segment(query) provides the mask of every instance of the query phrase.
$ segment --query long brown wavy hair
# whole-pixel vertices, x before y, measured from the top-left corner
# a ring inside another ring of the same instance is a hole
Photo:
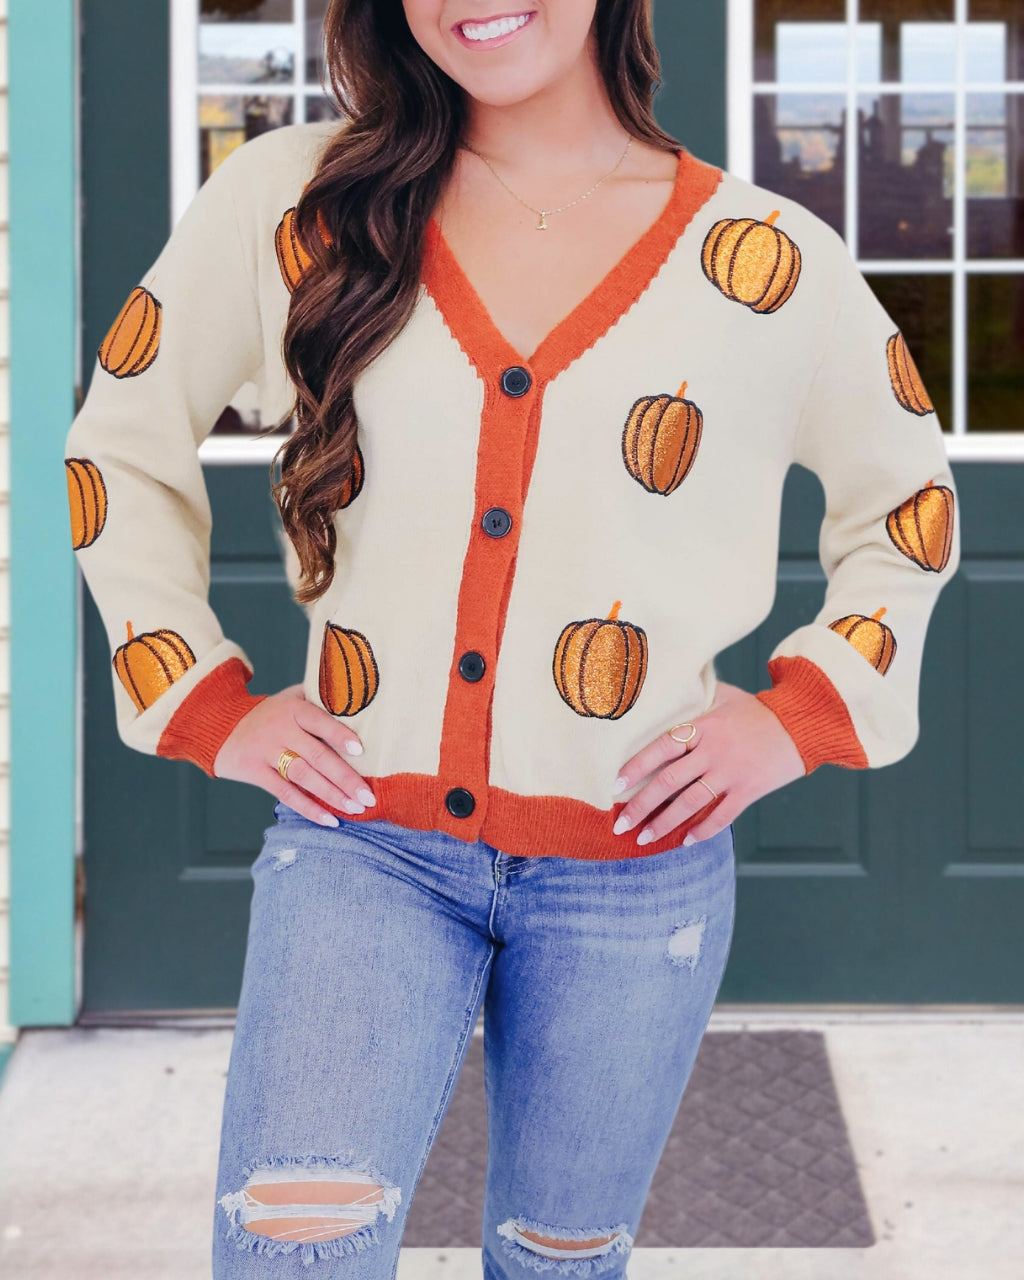
[[[294,231],[312,261],[292,293],[282,346],[284,361],[298,393],[286,421],[295,425],[271,464],[271,492],[302,569],[294,598],[301,605],[318,600],[333,582],[337,539],[334,516],[351,481],[358,425],[352,396],[355,379],[404,327],[417,301],[426,227],[450,175],[469,119],[464,91],[426,55],[409,30],[401,0],[330,0],[324,30],[327,77],[344,121],[329,142],[294,212]],[[652,0],[596,0],[595,32],[599,66],[610,102],[620,122],[632,136],[669,151],[682,145],[656,124],[651,101],[662,80],[653,34]],[[280,480],[272,479],[280,458]]]

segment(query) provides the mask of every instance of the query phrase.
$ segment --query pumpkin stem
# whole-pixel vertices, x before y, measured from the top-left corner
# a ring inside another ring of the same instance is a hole
[[[779,216],[780,210],[776,209],[763,221],[770,226],[774,224],[774,220]]]
[[[934,481],[933,479],[929,479],[925,487],[926,488],[932,487],[934,485]]]
[[[130,640],[132,639],[134,635],[131,622],[129,620],[126,625],[127,625],[127,639]]]
[[[617,620],[619,611],[622,603],[621,601],[615,601],[607,618],[607,620]]]
[[[884,606],[877,609],[872,616],[872,620],[879,620],[887,611],[886,607]]]
[[[681,399],[684,397],[684,393],[688,384],[687,381],[684,381],[679,388],[678,392],[676,394],[676,398]]]

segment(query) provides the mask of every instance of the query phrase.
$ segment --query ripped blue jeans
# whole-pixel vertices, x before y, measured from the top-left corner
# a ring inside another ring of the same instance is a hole
[[[612,860],[511,856],[488,844],[372,819],[323,828],[279,801],[251,872],[254,884],[244,970],[226,1085],[214,1214],[213,1280],[310,1277],[394,1280],[408,1210],[483,1006],[488,1154],[482,1226],[484,1280],[528,1280],[532,1272],[623,1277],[645,1201],[715,1001],[729,952],[736,906],[733,827],[684,848]]]

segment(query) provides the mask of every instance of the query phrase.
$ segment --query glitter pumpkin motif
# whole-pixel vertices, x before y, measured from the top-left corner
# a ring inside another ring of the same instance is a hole
[[[753,218],[721,219],[712,226],[703,242],[701,258],[705,276],[729,299],[742,304],[759,314],[771,313],[779,309],[791,296],[799,279],[802,259],[799,248],[789,236],[773,224],[781,211],[775,209],[764,221]]]
[[[338,504],[338,509],[343,509],[349,505],[361,491],[365,472],[363,456],[357,442],[353,455],[351,472],[343,484]]]
[[[649,492],[667,495],[675,491],[690,471],[696,458],[703,426],[703,413],[694,402],[683,398],[687,384],[685,380],[674,397],[668,394],[640,397],[632,407],[622,435],[622,453],[625,466],[630,475]]]
[[[847,615],[830,623],[829,628],[846,638],[883,676],[890,667],[896,652],[896,642],[892,630],[879,620],[887,609],[881,606],[871,617],[858,614]]]
[[[621,601],[616,601],[606,619],[592,618],[570,623],[564,628],[555,645],[552,670],[556,688],[567,705],[580,716],[618,719],[633,706],[644,683],[648,659],[647,634],[639,626],[617,619]]]
[[[898,331],[887,340],[887,356],[890,381],[897,400],[903,408],[919,416],[934,412],[934,408],[902,333]]]
[[[301,242],[297,233],[295,214],[296,210],[294,206],[286,211],[275,232],[275,248],[282,277],[289,291],[293,292],[303,276],[313,263],[313,259]],[[321,214],[318,209],[317,222],[321,238],[325,245],[330,247],[332,241]]]
[[[162,327],[162,306],[152,293],[140,286],[134,289],[119,313],[98,351],[98,358],[102,368],[116,378],[128,378],[138,376],[151,367],[158,354]]]
[[[116,649],[112,662],[115,672],[140,712],[144,711],[178,679],[195,664],[196,658],[190,647],[180,634],[170,629],[161,629],[134,635],[131,622],[127,621],[127,641]]]
[[[334,715],[354,715],[366,707],[376,694],[379,682],[379,673],[372,649],[366,637],[360,632],[327,622],[323,633],[319,672],[319,695],[324,707]]]
[[[886,529],[893,544],[906,556],[925,570],[941,572],[949,561],[953,540],[954,510],[954,495],[952,489],[929,480],[926,486],[890,512],[886,520]]]
[[[77,551],[92,544],[103,530],[107,512],[107,493],[105,483],[99,468],[90,458],[69,458],[65,460],[69,510],[73,549]]]

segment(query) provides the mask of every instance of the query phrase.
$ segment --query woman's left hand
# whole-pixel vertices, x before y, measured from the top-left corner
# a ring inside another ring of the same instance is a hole
[[[794,741],[774,713],[751,693],[719,680],[712,708],[691,722],[697,727],[691,743],[680,743],[665,732],[625,762],[618,775],[627,781],[616,789],[622,791],[653,774],[623,808],[613,828],[615,835],[640,827],[636,843],[643,844],[659,839],[713,801],[708,786],[720,796],[707,816],[689,829],[684,844],[707,839],[729,826],[746,807],[766,794],[805,774],[805,766]],[[659,813],[642,827],[643,819],[664,804]]]

